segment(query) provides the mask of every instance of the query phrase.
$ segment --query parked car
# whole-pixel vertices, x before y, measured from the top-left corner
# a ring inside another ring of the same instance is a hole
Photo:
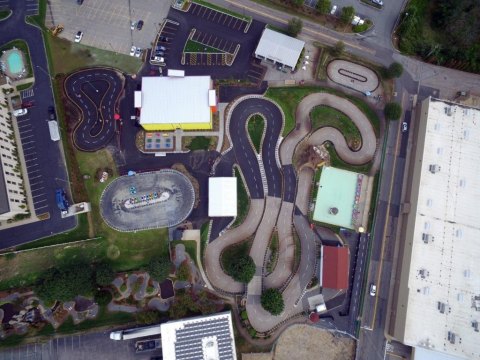
[[[372,2],[372,3],[382,6],[384,5],[382,0],[371,0]]]
[[[155,51],[155,56],[163,56],[166,54],[162,51]]]
[[[170,40],[168,37],[164,36],[160,36],[159,39],[160,42],[169,42]]]
[[[133,30],[135,30],[136,24],[136,23],[132,21],[130,25],[130,29]]]
[[[140,57],[142,53],[142,49],[138,47],[137,46],[135,53],[135,57]]]
[[[143,20],[139,20],[137,24],[137,30],[142,30],[144,23],[144,21]]]
[[[402,132],[407,132],[408,128],[408,126],[407,122],[403,121],[405,122],[402,122]]]
[[[77,4],[80,5],[84,4],[83,3],[83,0],[77,0]]]
[[[372,296],[372,297],[376,296],[376,292],[377,288],[376,285],[372,284],[370,286],[370,296]]]
[[[166,51],[166,47],[158,45],[157,45],[155,49],[157,51]]]
[[[28,110],[24,108],[20,109],[18,109],[13,111],[13,115],[16,117],[22,116],[27,114],[28,112]]]
[[[22,107],[23,108],[29,108],[35,106],[35,102],[33,101],[24,101],[24,103],[23,101],[21,105]]]
[[[75,36],[75,41],[76,43],[80,43],[83,37],[83,33],[82,31],[78,31],[76,35]]]
[[[55,109],[53,106],[49,106],[48,108],[49,120],[56,120],[56,116]]]
[[[330,13],[332,15],[334,15],[335,14],[337,9],[337,5],[334,5],[331,10]]]
[[[130,52],[130,56],[134,56],[136,51],[136,46],[132,46]]]

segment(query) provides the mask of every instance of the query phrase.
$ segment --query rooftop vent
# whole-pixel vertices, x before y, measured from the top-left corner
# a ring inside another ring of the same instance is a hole
[[[451,344],[455,344],[456,340],[456,336],[454,332],[448,331],[448,340]]]
[[[423,269],[423,268],[419,270],[419,274],[422,279],[424,279],[429,276],[429,271],[425,269]]]
[[[479,327],[478,322],[477,320],[473,320],[471,324],[474,329],[475,332],[479,332]]]
[[[439,301],[438,303],[437,301],[437,309],[438,309],[440,313],[445,314],[445,313],[450,311],[450,308],[448,304],[444,303]]]
[[[450,106],[444,108],[445,113],[447,116],[451,116],[452,114],[452,110]]]
[[[475,296],[473,299],[472,303],[472,307],[475,308],[476,311],[480,311],[480,296]]]
[[[429,171],[433,174],[434,174],[440,171],[441,169],[440,165],[436,164],[432,164],[430,165],[429,166]]]
[[[427,243],[432,242],[434,241],[434,236],[430,235],[432,234],[422,233],[422,239],[425,244],[429,244]]]

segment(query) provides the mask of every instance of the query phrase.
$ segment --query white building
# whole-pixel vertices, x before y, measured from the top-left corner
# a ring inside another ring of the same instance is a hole
[[[306,42],[297,39],[272,30],[267,28],[265,28],[255,52],[255,56],[259,59],[271,61],[275,64],[285,65],[294,70]]]
[[[209,194],[208,213],[209,217],[237,217],[237,177],[211,177],[209,180]]]
[[[403,248],[400,253],[399,262],[402,266],[399,285],[395,292],[390,332],[397,339],[414,348],[415,359],[480,359],[480,268],[479,264],[480,255],[480,110],[445,101],[429,98],[422,103],[420,119],[416,122],[419,126],[411,178],[411,189],[407,197],[410,204],[406,222]]]
[[[9,92],[12,88],[5,77],[0,77],[0,221],[8,220],[20,214],[27,214],[28,210],[20,167],[12,122],[12,118],[9,114],[8,99],[6,92]]]
[[[236,360],[236,354],[231,312],[225,312],[214,315],[183,319],[169,322],[161,324],[161,329],[162,351],[164,360]]]

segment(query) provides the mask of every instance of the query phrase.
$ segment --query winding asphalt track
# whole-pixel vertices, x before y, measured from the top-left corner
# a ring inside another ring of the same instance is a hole
[[[97,68],[95,69],[81,70],[70,75],[66,79],[64,85],[66,93],[70,101],[74,103],[79,109],[81,114],[81,118],[74,131],[73,136],[74,143],[77,148],[83,151],[96,151],[106,146],[112,139],[116,131],[116,127],[114,116],[122,90],[124,86],[124,79],[115,70],[104,68]]]
[[[327,141],[331,142],[342,159],[352,164],[362,164],[372,160],[376,150],[376,139],[374,131],[367,117],[351,102],[335,95],[324,93],[316,93],[305,97],[297,107],[296,116],[296,127],[283,141],[278,155],[278,143],[284,120],[283,113],[274,102],[259,96],[247,96],[237,100],[232,106],[227,121],[228,134],[232,147],[224,156],[229,156],[232,150],[244,175],[251,198],[249,212],[245,220],[240,226],[225,232],[207,246],[205,258],[206,273],[212,285],[218,290],[232,294],[240,294],[245,292],[245,285],[237,282],[223,272],[220,262],[221,252],[229,246],[255,236],[250,254],[256,265],[256,273],[247,287],[247,310],[251,324],[257,331],[264,332],[274,329],[283,322],[303,311],[305,303],[301,300],[306,291],[306,287],[316,271],[319,247],[321,240],[311,228],[307,216],[309,198],[314,172],[310,167],[303,167],[299,172],[297,185],[297,175],[292,165],[292,161],[297,145],[305,139],[309,145],[320,145]],[[362,146],[359,151],[354,152],[348,146],[343,135],[335,128],[328,127],[319,129],[311,133],[310,111],[318,105],[326,105],[335,108],[349,116],[358,128],[362,137]],[[246,125],[248,118],[256,113],[262,114],[266,120],[266,132],[259,163],[250,141]],[[280,316],[272,316],[261,307],[260,300],[262,289],[271,287],[281,288],[286,308]],[[279,259],[273,272],[266,277],[264,273],[267,249],[275,224],[279,235]],[[294,247],[293,228],[300,241],[301,254],[298,270],[293,274]],[[263,190],[266,181],[268,193]],[[279,155],[281,164],[276,161]]]

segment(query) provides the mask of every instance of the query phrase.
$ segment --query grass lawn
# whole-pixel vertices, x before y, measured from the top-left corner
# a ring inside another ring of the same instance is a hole
[[[361,135],[359,130],[350,118],[343,113],[334,108],[327,106],[321,105],[323,106],[318,106],[313,109],[310,115],[312,122],[312,129],[317,129],[321,127],[331,126],[336,128],[342,132],[346,139],[348,144],[354,141],[361,141]]]
[[[191,151],[198,150],[207,150],[211,149],[213,137],[197,136],[196,137],[184,136],[182,139],[185,148],[191,150]],[[215,147],[216,145],[216,140],[215,142]]]
[[[233,11],[208,2],[203,0],[194,0],[191,2],[203,5],[207,7],[233,16],[246,21],[249,22],[253,19],[252,18],[248,16],[242,15]]]
[[[208,244],[208,232],[210,221],[208,221],[201,225],[201,246],[200,246],[202,262],[203,262],[203,258],[204,256],[205,250]]]
[[[0,47],[0,53],[3,51],[8,50],[14,47],[22,51],[25,57],[26,64],[25,65],[27,72],[26,76],[25,77],[33,76],[32,66],[30,56],[29,49],[27,43],[23,40],[19,39],[16,39],[4,44]]]
[[[193,40],[188,39],[186,43],[183,52],[186,53],[215,53],[217,54],[222,53],[224,52],[220,50],[213,47],[208,46]]]
[[[366,164],[362,165],[351,165],[343,161],[338,155],[334,147],[331,143],[324,144],[328,150],[330,154],[331,167],[332,166],[338,168],[365,174],[369,174],[368,173],[372,165],[370,161]]]
[[[277,87],[268,89],[265,96],[277,102],[282,108],[285,115],[285,124],[283,134],[285,137],[295,126],[295,112],[298,105],[303,98],[310,94],[318,92],[326,92],[346,98],[353,102],[369,119],[377,135],[379,134],[380,122],[375,112],[363,101],[356,97],[347,95],[334,89],[323,87]]]
[[[19,84],[16,88],[17,91],[19,91],[25,90],[33,86],[33,81],[32,83],[28,83],[20,85]]]
[[[248,120],[248,124],[247,126],[249,135],[252,142],[258,154],[260,151],[261,143],[264,130],[265,126],[265,122],[262,116],[258,115],[254,115]]]
[[[12,11],[10,10],[1,10],[0,13],[0,20],[2,20],[6,18],[10,15]]]
[[[244,220],[248,213],[249,207],[249,199],[248,194],[246,190],[245,185],[238,169],[235,167],[235,175],[237,178],[237,216],[233,224],[233,227],[240,225]]]

